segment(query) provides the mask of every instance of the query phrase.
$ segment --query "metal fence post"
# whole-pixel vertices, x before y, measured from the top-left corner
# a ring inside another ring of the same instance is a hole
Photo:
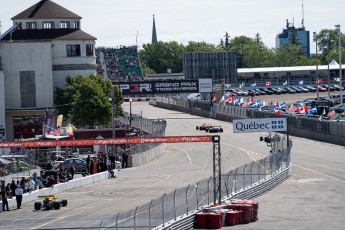
[[[116,230],[118,230],[118,220],[120,212],[118,212],[118,215],[117,213],[115,224],[116,222]]]
[[[176,193],[177,189],[175,189],[174,194],[174,216],[176,218],[174,218],[176,222],[177,213],[176,215]]]
[[[165,220],[164,205],[164,199],[166,195],[166,193],[165,193],[162,198],[162,223],[164,227]]]
[[[149,205],[149,226],[151,229],[151,208],[153,201],[152,199]]]
[[[245,178],[246,172],[245,174],[246,170],[247,164],[245,164],[243,170],[242,179],[243,177],[243,188],[247,187],[246,186],[246,182],[245,184],[246,181]]]
[[[251,188],[253,184],[253,174],[252,170],[254,162],[254,160],[251,165],[250,171],[251,179]]]
[[[190,184],[189,184],[186,189],[186,198],[187,212],[187,216],[189,212],[188,203],[188,190],[190,186]]]
[[[208,205],[210,202],[210,198],[209,200],[210,196],[210,187],[209,189],[210,182],[212,178],[211,176],[208,181],[208,190],[207,192],[208,196],[207,194],[208,201]]]
[[[199,201],[198,196],[198,187],[199,183],[197,183],[196,186],[196,211],[198,208]]]
[[[138,209],[138,205],[135,210],[134,217],[133,216],[134,220],[134,229],[136,229],[136,214]]]

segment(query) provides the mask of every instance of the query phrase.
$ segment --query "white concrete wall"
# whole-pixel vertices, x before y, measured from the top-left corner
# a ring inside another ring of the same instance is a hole
[[[3,67],[5,76],[5,83],[6,87],[5,92],[6,107],[15,108],[21,108],[20,87],[20,71],[35,71],[36,97],[36,107],[43,107],[53,106],[53,92],[52,69],[52,55],[51,42],[47,41],[48,42],[29,42],[21,43],[23,42],[2,43],[0,47],[0,52],[2,56]]]
[[[53,79],[54,89],[56,87],[64,89],[66,88],[65,84],[66,84],[65,78],[68,76],[76,77],[78,75],[86,76],[90,76],[91,74],[96,75],[96,70],[72,70],[74,71],[68,70],[70,71],[53,71]]]
[[[77,64],[96,64],[95,51],[95,41],[93,40],[54,40],[53,39],[52,44],[53,65],[58,65]],[[79,44],[80,46],[81,56],[77,57],[67,57],[66,45],[68,45],[69,44]],[[86,44],[93,44],[94,50],[94,56],[90,57],[91,56],[86,56]]]
[[[110,178],[110,173],[106,171],[107,172],[104,172],[76,179],[69,181],[69,182],[57,184],[52,187],[40,189],[29,193],[25,193],[23,196],[22,204],[25,204],[33,201],[38,200],[38,196],[47,195],[54,195],[65,191],[84,186],[90,184],[96,183]],[[8,199],[9,208],[12,209],[17,207],[16,201],[15,197],[11,199]],[[118,171],[116,168],[114,171],[115,177],[119,176],[118,175]],[[2,201],[0,201],[0,211],[3,211]],[[60,201],[64,199],[64,197],[59,197]]]

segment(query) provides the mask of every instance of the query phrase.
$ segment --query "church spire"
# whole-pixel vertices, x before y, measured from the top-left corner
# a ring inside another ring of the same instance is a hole
[[[156,32],[155,19],[154,14],[153,16],[153,22],[152,37],[152,44],[158,43],[157,42],[157,36]]]

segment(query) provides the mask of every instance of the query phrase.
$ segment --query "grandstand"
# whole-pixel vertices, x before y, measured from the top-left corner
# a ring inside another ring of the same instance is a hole
[[[114,82],[135,81],[143,81],[143,74],[139,57],[138,52],[137,46],[121,46],[118,48],[112,48],[100,47],[96,48],[97,75],[101,75],[105,78],[110,80]]]

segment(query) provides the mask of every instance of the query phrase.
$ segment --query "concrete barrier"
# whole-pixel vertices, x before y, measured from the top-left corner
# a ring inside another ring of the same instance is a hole
[[[60,183],[48,188],[45,188],[33,191],[29,193],[25,193],[23,196],[22,204],[25,204],[34,201],[38,199],[38,196],[47,195],[53,195],[69,190],[91,184],[108,179],[110,178],[110,174],[107,170],[106,172],[102,172],[97,174],[90,175],[85,177],[74,179],[65,183]],[[14,196],[12,199],[8,199],[9,208],[12,209],[17,207],[16,199]],[[118,171],[116,168],[114,171],[115,177],[119,176],[118,175]],[[3,211],[2,201],[0,201],[0,211]]]

